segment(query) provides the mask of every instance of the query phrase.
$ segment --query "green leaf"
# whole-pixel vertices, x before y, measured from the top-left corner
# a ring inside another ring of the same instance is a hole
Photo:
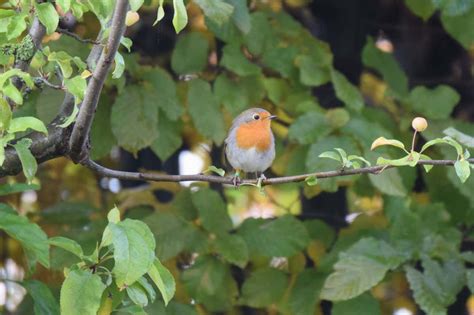
[[[420,17],[425,21],[427,21],[432,15],[435,11],[436,9],[431,0],[405,0],[405,5],[416,15]]]
[[[380,137],[373,141],[373,142],[370,149],[373,150],[378,147],[388,145],[400,148],[401,149],[408,153],[410,153],[405,149],[405,145],[400,141],[395,139],[387,139],[384,137]]]
[[[8,128],[8,133],[13,133],[22,132],[27,130],[30,129],[47,134],[48,134],[48,132],[43,122],[40,120],[34,117],[20,117],[16,118],[13,118],[10,123],[9,130]]]
[[[461,15],[465,13],[471,8],[473,7],[473,3],[471,1],[465,0],[432,0],[433,5],[437,8],[442,9],[443,13],[451,16],[456,16]]]
[[[28,87],[32,88],[34,86],[34,82],[31,78],[30,74],[19,69],[10,69],[0,74],[0,87],[3,87],[7,81],[9,79],[15,76],[17,76],[21,78],[25,83]]]
[[[353,245],[347,251],[339,253],[339,260],[334,266],[335,271],[326,279],[321,295],[322,298],[333,301],[347,300],[355,297],[363,293],[377,284],[383,279],[387,271],[394,269],[400,265],[402,258],[399,253],[383,240],[379,240],[372,238],[363,238]]]
[[[219,101],[232,116],[236,116],[248,107],[248,104],[257,104],[261,102],[265,94],[262,78],[261,76],[244,76],[246,77],[235,76],[231,78],[225,74],[220,74],[214,82],[214,86],[213,87],[215,95]]]
[[[73,71],[73,69],[71,65],[72,57],[64,51],[60,51],[56,52],[56,51],[48,55],[48,61],[56,61],[59,66],[64,77],[64,78],[68,78],[72,75]]]
[[[24,138],[19,141],[13,145],[17,153],[22,165],[23,172],[26,178],[28,183],[31,183],[36,173],[37,169],[37,162],[35,158],[32,154],[29,148],[33,140],[26,138]]]
[[[244,268],[248,262],[249,256],[247,245],[245,241],[241,236],[233,234],[224,234],[217,237],[215,241],[216,252],[222,256],[225,260],[240,267],[240,268]]]
[[[178,122],[174,122],[164,115],[160,113],[158,121],[158,136],[155,140],[151,145],[152,151],[159,157],[162,162],[164,162],[180,148],[182,144],[181,129],[181,124]]]
[[[334,86],[335,91],[337,98],[344,102],[345,105],[350,109],[356,111],[360,111],[364,106],[364,101],[360,92],[359,89],[350,82],[347,79],[344,75],[336,70],[332,69],[331,72],[331,80]]]
[[[230,272],[229,267],[216,258],[208,255],[200,255],[191,267],[183,271],[182,276],[182,281],[188,294],[198,303],[202,303],[210,312],[222,312],[230,309],[235,302],[235,298],[238,294],[237,285]]]
[[[453,127],[449,127],[443,131],[443,133],[465,146],[470,148],[474,148],[474,137],[473,137],[461,132]]]
[[[114,59],[115,67],[113,72],[112,73],[112,77],[113,79],[117,79],[121,77],[125,69],[125,61],[122,55],[118,52],[115,55]]]
[[[332,108],[327,111],[325,116],[327,121],[332,128],[336,129],[344,127],[349,121],[350,120],[350,116],[347,110],[343,108]]]
[[[131,52],[131,47],[133,44],[132,40],[130,38],[123,36],[122,35],[121,41],[120,41],[122,45],[126,48],[129,53]]]
[[[455,162],[454,166],[456,173],[457,177],[458,176],[462,183],[465,183],[468,178],[469,178],[470,174],[470,165],[469,161],[463,159]]]
[[[378,158],[376,164],[379,165],[384,165],[403,166],[410,165],[410,163],[411,163],[409,159],[410,155],[406,155],[405,157],[398,159],[388,159],[381,157]]]
[[[172,275],[169,270],[164,267],[158,259],[155,259],[153,263],[148,272],[148,274],[152,280],[158,288],[162,295],[165,305],[167,305],[174,295],[176,290],[176,286],[175,281]]]
[[[36,13],[41,23],[45,26],[47,35],[51,34],[55,31],[58,26],[59,20],[59,16],[55,9],[53,4],[47,2],[45,3],[36,4]]]
[[[58,247],[63,249],[73,254],[82,259],[83,257],[83,251],[81,246],[75,241],[71,239],[59,236],[55,237],[53,237],[48,240],[48,242],[50,245]]]
[[[202,33],[198,32],[192,32],[179,36],[171,58],[171,66],[174,72],[178,74],[190,74],[200,72],[204,70],[208,62],[208,57],[209,43]]]
[[[453,109],[460,99],[459,93],[452,88],[446,85],[439,85],[433,89],[429,89],[423,86],[416,86],[410,93],[409,102],[410,102],[414,110],[424,115],[425,117],[433,119],[444,119],[449,117]]]
[[[177,255],[185,249],[188,248],[192,248],[194,242],[200,242],[199,238],[200,234],[195,227],[187,222],[182,218],[177,215],[167,212],[161,212],[148,216],[145,220],[146,224],[148,225],[155,235],[156,241],[156,255],[160,260],[165,261]],[[187,198],[183,198],[184,200],[183,204],[178,204],[177,206],[180,211],[195,211],[189,196]]]
[[[221,168],[217,168],[216,166],[212,165],[202,172],[204,173],[208,173],[212,172],[222,177],[225,175],[225,170]]]
[[[424,164],[423,167],[424,168],[426,173],[428,173],[433,167],[433,165],[430,165]],[[420,159],[425,160],[432,160],[429,156],[422,154],[420,154]]]
[[[145,90],[136,85],[131,85],[122,93],[116,98],[115,103],[112,108],[111,119],[112,132],[117,139],[120,146],[131,152],[136,152],[152,144],[158,135],[157,123],[158,121],[158,108],[155,100],[148,97]]]
[[[78,269],[76,270],[71,270],[62,285],[60,296],[60,302],[61,314],[76,315],[95,315],[100,307],[101,298],[102,294],[106,287],[102,282],[99,275],[91,273],[90,271]]]
[[[9,127],[11,120],[12,116],[12,112],[8,103],[2,98],[0,98],[0,132],[6,131]]]
[[[467,50],[474,42],[474,6],[470,10],[460,15],[452,16],[443,11],[441,15],[441,21],[445,30]]]
[[[365,66],[372,68],[379,72],[398,98],[403,98],[408,96],[408,80],[406,75],[392,54],[384,52],[376,47],[373,38],[368,37],[362,53],[362,60]]]
[[[178,33],[185,27],[188,22],[188,18],[186,8],[184,4],[184,0],[173,0],[173,7],[174,11],[173,20],[173,25],[175,29],[176,33]]]
[[[136,12],[137,11],[138,11],[143,4],[144,2],[144,0],[130,0],[130,8],[131,10]]]
[[[64,82],[65,86],[69,93],[70,93],[74,96],[76,105],[82,102],[87,86],[87,81],[79,75],[69,79],[65,79]]]
[[[319,112],[311,111],[301,116],[298,117],[294,123],[290,126],[288,135],[290,140],[295,140],[301,144],[310,144],[324,137],[330,133],[332,129],[328,123],[324,114]]]
[[[145,290],[138,282],[135,282],[131,285],[126,287],[126,291],[128,296],[133,303],[142,307],[144,307],[148,305],[148,298],[147,294]]]
[[[55,298],[48,287],[43,283],[39,281],[35,280],[22,281],[22,285],[28,292],[33,299],[34,303],[34,315],[59,315],[60,313],[59,305]]]
[[[224,201],[216,191],[204,187],[192,195],[192,201],[194,205],[198,210],[199,216],[202,224],[204,228],[213,233],[219,234],[223,234],[231,229],[232,229],[232,222],[227,212],[227,207]]]
[[[334,303],[331,315],[363,314],[382,315],[381,309],[380,302],[371,295],[367,293],[359,296],[355,298],[345,301]]]
[[[234,10],[233,6],[221,0],[195,0],[195,2],[203,11],[205,16],[207,17],[218,25],[222,25],[224,23],[228,21]]]
[[[307,231],[302,222],[298,220],[291,215],[285,215],[273,220],[259,219],[250,218],[245,220],[239,228],[238,232],[246,241],[251,255],[259,255],[271,257],[289,257],[294,255],[306,247],[310,239]]]
[[[474,291],[474,269],[467,269],[466,272],[467,281],[467,285],[472,294]]]
[[[109,18],[112,14],[114,7],[115,1],[110,0],[102,1],[87,0],[86,4],[91,11],[96,15],[102,25],[105,25]]]
[[[167,72],[160,68],[156,67],[145,71],[142,75],[142,77],[145,81],[146,89],[145,93],[148,93],[155,100],[153,100],[157,105],[166,115],[170,120],[175,121],[182,115],[183,109],[177,95],[176,83]]]
[[[109,223],[108,227],[111,231],[115,265],[112,271],[115,277],[115,280],[119,288],[132,284],[142,276],[148,272],[154,260],[155,243],[155,239],[148,226],[141,221],[129,219],[116,223]]]
[[[435,138],[425,143],[420,151],[420,153],[424,152],[425,150],[434,145],[442,143],[444,144],[448,144],[448,142],[443,138]]]
[[[226,68],[240,76],[244,76],[257,75],[261,73],[260,67],[249,61],[243,53],[239,44],[227,44],[223,49],[223,55],[220,64]]]
[[[59,127],[64,128],[66,128],[72,124],[76,119],[79,112],[79,109],[78,105],[74,105],[72,113],[67,117],[62,119],[64,120],[63,123],[59,125]]]
[[[330,81],[331,77],[328,65],[315,58],[306,55],[302,55],[296,59],[296,63],[300,70],[300,74],[299,78],[301,83],[308,86],[319,86],[325,84]]]
[[[321,241],[328,249],[332,245],[336,237],[335,231],[327,224],[323,221],[316,219],[311,220],[304,220],[304,224],[309,234],[311,239]]]
[[[117,142],[112,131],[111,124],[111,111],[112,107],[111,100],[107,95],[102,94],[95,114],[91,129],[91,143],[92,147],[91,152],[91,157],[94,161],[109,154],[112,148]]]
[[[213,140],[217,144],[222,144],[226,134],[224,123],[223,116],[219,109],[219,105],[211,91],[210,84],[200,79],[196,79],[189,82],[188,97],[188,102],[189,112],[198,131],[201,134],[205,137]]]
[[[455,140],[447,136],[442,138],[445,140],[445,143],[451,145],[456,151],[458,156],[463,156],[463,149],[461,145]]]
[[[326,275],[312,268],[306,268],[297,277],[294,286],[292,287],[288,302],[290,309],[294,315],[314,315],[316,307],[318,303],[321,290],[323,286]]]
[[[27,26],[25,19],[27,16],[26,14],[19,14],[10,18],[10,21],[7,28],[6,36],[8,40],[12,40],[19,37],[22,33],[26,30]]]
[[[262,307],[266,307],[279,302],[282,298],[288,285],[288,276],[282,271],[272,268],[263,268],[252,273],[244,282],[242,288],[242,294],[240,300],[241,303],[248,306],[257,308]]]
[[[315,176],[309,176],[305,178],[305,183],[309,186],[314,186],[318,184],[318,178]]]
[[[165,14],[163,6],[164,0],[159,0],[158,5],[157,13],[157,17],[153,24],[154,27],[159,21],[160,21],[164,18]]]
[[[21,243],[29,262],[30,267],[33,267],[37,261],[48,269],[49,267],[49,246],[47,241],[47,237],[43,230],[36,224],[29,222],[27,218],[22,216],[2,211],[0,211],[0,229],[4,230],[9,236],[17,240]]]
[[[371,163],[367,160],[364,158],[360,156],[354,155],[349,155],[348,158],[349,161],[352,161],[357,160],[355,161],[360,161],[368,166],[371,166]]]
[[[373,186],[380,191],[386,194],[394,196],[405,196],[407,192],[405,187],[402,181],[399,170],[395,169],[388,170],[384,170],[381,174],[376,175],[370,174],[369,178]]]
[[[446,308],[455,301],[456,296],[465,284],[465,270],[463,264],[456,260],[450,260],[441,264],[428,258],[422,260],[424,272],[423,273],[409,266],[405,267],[406,276],[414,295],[415,300],[422,310],[429,314],[438,315],[447,314]]]
[[[317,157],[322,158],[326,158],[338,161],[339,162],[341,162],[341,157],[338,153],[331,151],[326,151],[322,153]]]
[[[111,223],[118,223],[121,221],[120,216],[120,211],[116,206],[110,210],[107,215],[108,222]]]
[[[7,184],[0,185],[0,196],[3,196],[13,194],[20,192],[28,191],[33,190],[38,190],[42,187],[38,184],[17,183],[13,183],[11,184],[5,183]]]
[[[249,14],[249,9],[247,5],[247,2],[239,0],[224,0],[228,3],[232,5],[234,9],[232,13],[231,18],[232,21],[242,33],[247,34],[249,31],[251,27],[250,15]]]
[[[6,85],[3,88],[3,94],[9,98],[17,104],[20,105],[24,104],[23,103],[23,97],[19,90],[13,85],[11,81],[8,81]]]
[[[71,4],[71,0],[56,0],[56,4],[59,5],[59,6],[63,12],[66,12],[70,10]]]

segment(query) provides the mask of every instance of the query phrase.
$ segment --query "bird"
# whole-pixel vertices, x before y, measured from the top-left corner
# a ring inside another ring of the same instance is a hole
[[[275,157],[275,147],[274,136],[271,130],[271,120],[277,117],[266,110],[261,108],[251,108],[244,111],[234,119],[225,140],[225,153],[227,160],[235,171],[233,182],[234,186],[238,186],[241,172],[250,173],[255,173],[259,185],[262,180],[266,179],[263,172],[270,167]],[[258,173],[261,174],[259,179]]]

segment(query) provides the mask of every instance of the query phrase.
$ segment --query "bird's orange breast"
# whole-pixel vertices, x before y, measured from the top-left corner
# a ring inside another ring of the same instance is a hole
[[[238,146],[243,149],[250,149],[254,147],[259,151],[266,151],[270,148],[271,144],[271,137],[270,120],[262,120],[243,124],[238,127],[236,134],[236,141]]]

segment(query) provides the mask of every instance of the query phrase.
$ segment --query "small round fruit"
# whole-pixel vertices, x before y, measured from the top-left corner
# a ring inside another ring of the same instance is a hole
[[[428,124],[425,118],[421,117],[417,117],[413,119],[412,124],[413,129],[417,131],[417,132],[421,132],[425,130],[428,126]]]
[[[132,11],[128,11],[126,15],[126,19],[125,22],[127,26],[130,26],[136,23],[140,18],[139,14],[136,12]]]

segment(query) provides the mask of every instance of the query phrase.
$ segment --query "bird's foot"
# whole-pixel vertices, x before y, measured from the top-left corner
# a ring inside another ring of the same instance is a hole
[[[240,186],[242,182],[242,180],[240,176],[240,171],[238,170],[237,169],[232,179],[233,186],[236,188]]]
[[[259,189],[262,194],[266,193],[264,191],[263,185],[262,187],[262,182],[267,179],[263,172],[262,172],[260,176],[258,177],[256,187],[259,188]]]

